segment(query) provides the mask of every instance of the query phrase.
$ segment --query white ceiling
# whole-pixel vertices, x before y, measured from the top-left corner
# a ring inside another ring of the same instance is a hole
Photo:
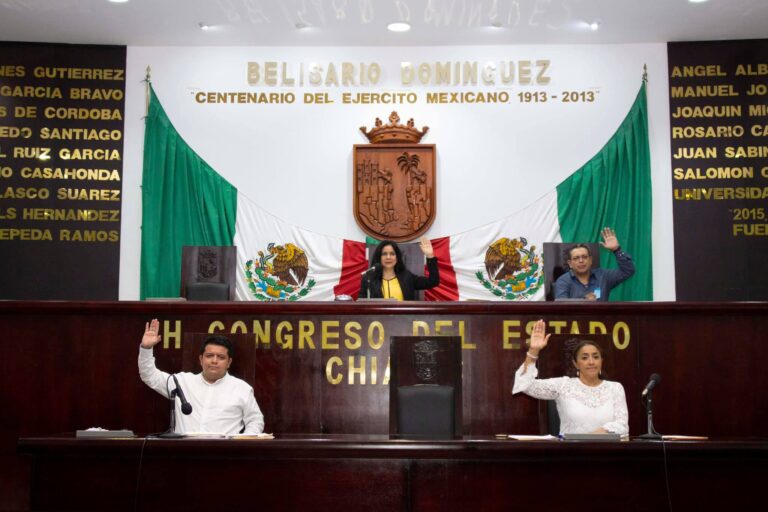
[[[623,43],[762,38],[768,37],[768,0],[709,0],[704,3],[691,3],[687,0],[234,0],[130,0],[126,3],[111,3],[107,0],[0,0],[0,40],[155,46],[177,45],[185,46],[236,45],[263,46],[392,46]],[[409,33],[397,34],[386,31],[386,23],[406,19],[414,27]],[[589,30],[588,23],[596,21],[601,25],[597,31]],[[201,22],[211,25],[212,29],[203,32],[198,26]]]

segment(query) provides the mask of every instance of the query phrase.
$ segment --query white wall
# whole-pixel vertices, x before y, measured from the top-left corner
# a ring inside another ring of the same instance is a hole
[[[444,47],[391,48],[137,47],[128,48],[123,218],[121,252],[120,299],[130,300],[138,298],[139,278],[143,120],[145,108],[144,70],[150,65],[153,86],[168,115],[183,137],[209,164],[255,202],[282,219],[317,232],[357,240],[365,238],[352,217],[352,145],[368,143],[357,127],[372,127],[375,117],[385,118],[395,109],[404,121],[413,117],[418,128],[427,124],[431,130],[421,142],[437,144],[437,218],[427,234],[431,238],[458,233],[507,216],[547,192],[591,158],[613,134],[633,102],[641,82],[644,63],[648,66],[648,97],[653,189],[654,300],[674,300],[674,272],[666,44],[645,45]],[[468,61],[477,63],[549,60],[549,84],[482,84],[462,86],[401,84],[400,62],[424,63]],[[252,86],[247,83],[247,62],[285,61],[298,81],[298,64],[320,63],[326,70],[329,63],[379,63],[383,73],[378,85],[334,86]],[[293,92],[297,99],[295,104],[200,104],[193,99],[197,91],[236,92]],[[427,104],[426,92],[507,91],[510,104]],[[415,104],[343,105],[340,100],[343,92],[415,92],[419,98]],[[561,93],[565,91],[595,91],[596,101],[589,103],[561,103]],[[304,92],[326,92],[337,102],[331,105],[312,105],[301,103]],[[518,92],[544,92],[559,98],[542,103],[520,103]]]

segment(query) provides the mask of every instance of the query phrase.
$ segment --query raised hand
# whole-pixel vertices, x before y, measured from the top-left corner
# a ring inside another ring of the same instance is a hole
[[[151,348],[155,345],[161,341],[161,336],[157,333],[159,333],[159,321],[156,319],[152,319],[151,322],[145,323],[145,331],[140,345],[144,348]]]
[[[546,347],[551,334],[545,334],[545,322],[541,319],[535,323],[531,336],[530,341],[529,353],[534,356],[538,356],[539,351]]]
[[[424,236],[420,240],[420,247],[426,258],[434,258],[434,251],[432,246],[431,241]]]
[[[617,250],[620,246],[614,231],[609,227],[605,227],[600,233],[604,241],[600,242],[601,246],[611,251]]]

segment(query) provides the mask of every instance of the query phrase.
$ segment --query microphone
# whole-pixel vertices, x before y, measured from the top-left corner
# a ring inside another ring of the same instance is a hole
[[[650,376],[650,380],[642,392],[641,396],[644,397],[657,385],[658,385],[661,379],[661,375],[655,373]]]
[[[361,271],[361,276],[363,276],[372,272],[374,272],[380,269],[381,267],[381,265],[377,263],[373,266],[362,272]]]
[[[181,402],[181,410],[183,414],[187,415],[191,414],[192,410],[192,406],[187,400],[183,392],[175,375],[173,373],[171,376],[175,384],[175,392]]]

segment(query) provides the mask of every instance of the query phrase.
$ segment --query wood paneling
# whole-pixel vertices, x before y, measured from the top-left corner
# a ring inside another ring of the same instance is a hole
[[[762,486],[768,464],[768,442],[726,441],[667,443],[634,441],[610,443],[578,442],[522,442],[475,438],[458,441],[392,441],[383,436],[325,436],[298,438],[289,435],[272,441],[215,440],[150,440],[142,447],[144,440],[78,440],[71,438],[22,438],[19,448],[33,460],[32,508],[36,510],[216,510],[311,511],[344,510],[390,511],[545,510],[595,511],[595,503],[608,510],[666,510],[669,502],[678,510],[749,510],[762,500]]]
[[[389,337],[424,334],[423,326],[429,326],[430,334],[463,335],[463,434],[488,436],[500,433],[540,433],[539,407],[535,400],[510,394],[514,372],[525,356],[525,324],[541,317],[560,333],[542,354],[542,373],[553,377],[563,371],[561,347],[570,331],[608,333],[594,336],[607,351],[606,367],[610,379],[620,381],[627,390],[631,435],[645,432],[645,415],[638,396],[651,373],[660,373],[664,379],[654,393],[655,426],[659,432],[741,437],[762,435],[768,420],[768,356],[764,347],[768,323],[768,303],[689,304],[681,303],[610,304],[524,303],[407,303],[397,304],[295,303],[291,304],[110,302],[88,303],[57,302],[3,302],[0,307],[1,349],[6,365],[0,375],[5,412],[0,419],[0,456],[9,461],[1,471],[14,478],[0,478],[0,495],[18,495],[19,479],[15,468],[26,469],[15,454],[17,438],[63,432],[94,426],[131,429],[139,433],[160,432],[168,426],[166,401],[139,381],[136,365],[138,346],[147,319],[159,317],[170,347],[155,349],[159,368],[169,371],[194,370],[195,357],[184,360],[184,339],[189,333],[203,333],[222,325],[225,333],[235,330],[240,357],[253,357],[252,370],[246,361],[242,377],[252,381],[270,433],[381,434],[388,433],[388,388],[385,382]],[[269,344],[256,342],[254,323],[269,332]],[[332,385],[327,374],[343,381]],[[374,359],[376,366],[376,384],[372,384]],[[292,348],[284,349],[290,333]],[[276,335],[281,321],[283,337]]]

